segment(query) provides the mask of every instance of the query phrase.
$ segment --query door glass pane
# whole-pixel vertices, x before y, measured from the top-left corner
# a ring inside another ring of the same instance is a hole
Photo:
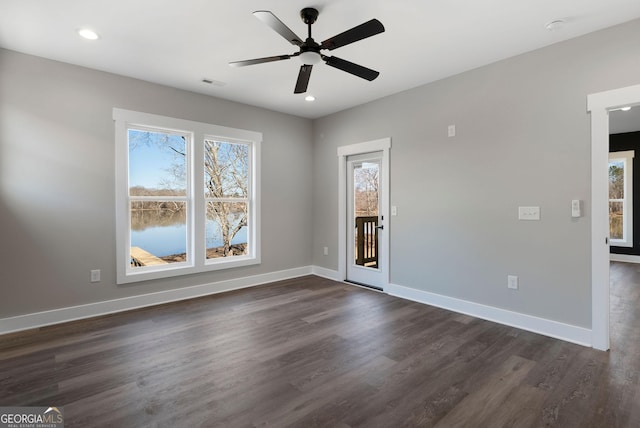
[[[136,267],[167,264],[186,261],[186,203],[178,201],[145,201],[131,201],[131,266]]]
[[[187,163],[186,152],[187,143],[185,136],[161,132],[155,132],[132,129],[128,129],[129,155],[129,190],[130,196],[185,196],[187,192],[186,167]]]
[[[248,214],[248,204],[245,202],[208,202],[207,205],[206,237],[207,259],[235,256],[248,254],[247,226]]]
[[[354,165],[353,178],[354,199],[353,204],[354,208],[355,242],[354,260],[356,265],[372,268],[378,268],[378,233],[379,195],[379,164],[375,162],[361,162],[363,163]]]

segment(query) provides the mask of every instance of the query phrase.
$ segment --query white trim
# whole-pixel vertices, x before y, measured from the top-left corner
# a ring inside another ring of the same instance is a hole
[[[94,303],[63,308],[0,319],[0,335],[20,331],[56,324],[110,314],[194,298],[245,288],[282,280],[304,276],[312,273],[312,267],[302,267],[292,269],[246,277],[164,291]]]
[[[344,146],[337,147],[338,165],[338,237],[339,241],[338,248],[338,277],[340,281],[346,279],[347,268],[346,263],[347,257],[346,252],[347,232],[346,228],[347,206],[346,184],[347,176],[347,156],[375,152],[382,152],[382,190],[381,213],[385,218],[385,231],[382,235],[382,247],[386,253],[381,255],[378,261],[383,273],[382,284],[383,290],[389,282],[390,233],[391,233],[389,209],[390,175],[390,165],[389,154],[391,146],[391,137]]]
[[[337,281],[341,281],[340,276],[338,271],[333,270],[318,266],[312,266],[311,269],[311,273],[314,275],[325,278]]]
[[[609,246],[607,242],[609,234],[608,199],[608,170],[607,172],[609,145],[609,121],[608,112],[612,109],[640,103],[640,84],[628,87],[587,95],[587,109],[591,114],[591,210],[592,214],[591,231],[591,279],[592,301],[592,346],[597,349],[606,350],[610,348],[609,331]]]
[[[339,157],[344,157],[348,156],[387,150],[391,148],[391,139],[389,137],[376,140],[343,146],[337,148],[337,153]]]
[[[528,331],[573,343],[585,346],[591,346],[592,331],[588,329],[572,325],[507,310],[450,297],[389,283],[387,293],[390,295],[445,309]]]
[[[287,270],[177,289],[52,310],[0,319],[0,335],[56,324],[126,311],[221,293],[239,289],[252,287],[277,281],[305,276],[310,274],[341,282],[338,271],[316,266],[307,266]],[[394,284],[387,284],[386,294],[400,298],[414,301],[533,332],[590,347],[590,341],[592,334],[590,330],[557,322],[428,292]]]
[[[640,265],[640,256],[634,255],[621,254],[617,254],[611,253],[610,256],[609,260],[611,261],[618,262],[635,263],[639,263]]]
[[[519,313],[485,305],[423,291],[408,287],[390,283],[383,292],[392,296],[460,313],[547,336],[585,346],[591,346],[592,331],[588,329],[542,318]],[[341,282],[339,272],[316,266],[312,266],[312,274]],[[352,286],[357,286],[356,284],[346,283]]]

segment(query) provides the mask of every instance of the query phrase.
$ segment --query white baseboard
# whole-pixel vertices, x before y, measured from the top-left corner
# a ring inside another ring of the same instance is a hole
[[[385,289],[388,294],[410,300],[438,307],[460,313],[525,330],[585,346],[592,347],[592,330],[563,323],[476,303],[402,286],[393,284],[389,284]]]
[[[204,296],[312,274],[341,282],[337,271],[317,266],[307,266],[298,268],[241,278],[130,297],[70,307],[0,319],[0,335],[71,321],[83,319]],[[388,294],[398,297],[507,325],[586,346],[591,346],[591,330],[558,322],[480,304],[389,283],[383,290]]]
[[[312,266],[311,269],[312,274],[325,278],[337,281],[342,281],[342,278],[339,277],[339,275],[338,271],[336,271],[329,269],[317,266]]]
[[[244,288],[252,287],[263,284],[312,274],[312,268],[307,266],[298,268],[241,278],[153,293],[70,307],[0,319],[0,334],[4,334],[36,328],[55,324],[125,311],[183,300]]]
[[[620,262],[635,263],[640,263],[640,256],[633,255],[619,254],[610,253],[610,261]]]
[[[520,313],[481,304],[441,295],[394,284],[389,284],[384,287],[384,292],[393,296],[441,308],[525,330],[588,347],[592,347],[592,331],[589,329]],[[312,274],[338,281],[342,281],[337,271],[312,265]]]

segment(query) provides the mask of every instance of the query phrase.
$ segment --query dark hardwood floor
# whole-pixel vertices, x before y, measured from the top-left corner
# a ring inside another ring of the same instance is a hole
[[[640,265],[613,263],[612,268],[612,351],[603,352],[313,276],[248,289],[0,337],[0,406],[63,406],[68,427],[379,427],[640,427]]]

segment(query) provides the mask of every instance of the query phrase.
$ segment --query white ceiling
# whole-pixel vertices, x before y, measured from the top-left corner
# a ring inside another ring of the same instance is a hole
[[[0,47],[110,72],[309,118],[319,117],[509,57],[640,17],[640,0],[442,0],[309,0],[303,3],[284,0],[108,0],[0,0]],[[319,42],[375,17],[385,25],[386,32],[335,50],[329,54],[381,71],[379,79],[369,82],[323,64],[314,65],[308,92],[318,98],[314,103],[304,102],[304,95],[294,95],[293,90],[300,65],[298,58],[240,68],[229,67],[227,62],[297,52],[296,48],[251,14],[256,10],[270,10],[303,39],[307,28],[298,15],[302,7],[316,7],[321,13],[313,29],[313,38]],[[100,39],[92,42],[80,38],[75,31],[85,25],[100,33]],[[567,25],[556,31],[547,31],[544,24],[557,19],[564,19]],[[221,86],[202,83],[203,78],[221,82]]]

